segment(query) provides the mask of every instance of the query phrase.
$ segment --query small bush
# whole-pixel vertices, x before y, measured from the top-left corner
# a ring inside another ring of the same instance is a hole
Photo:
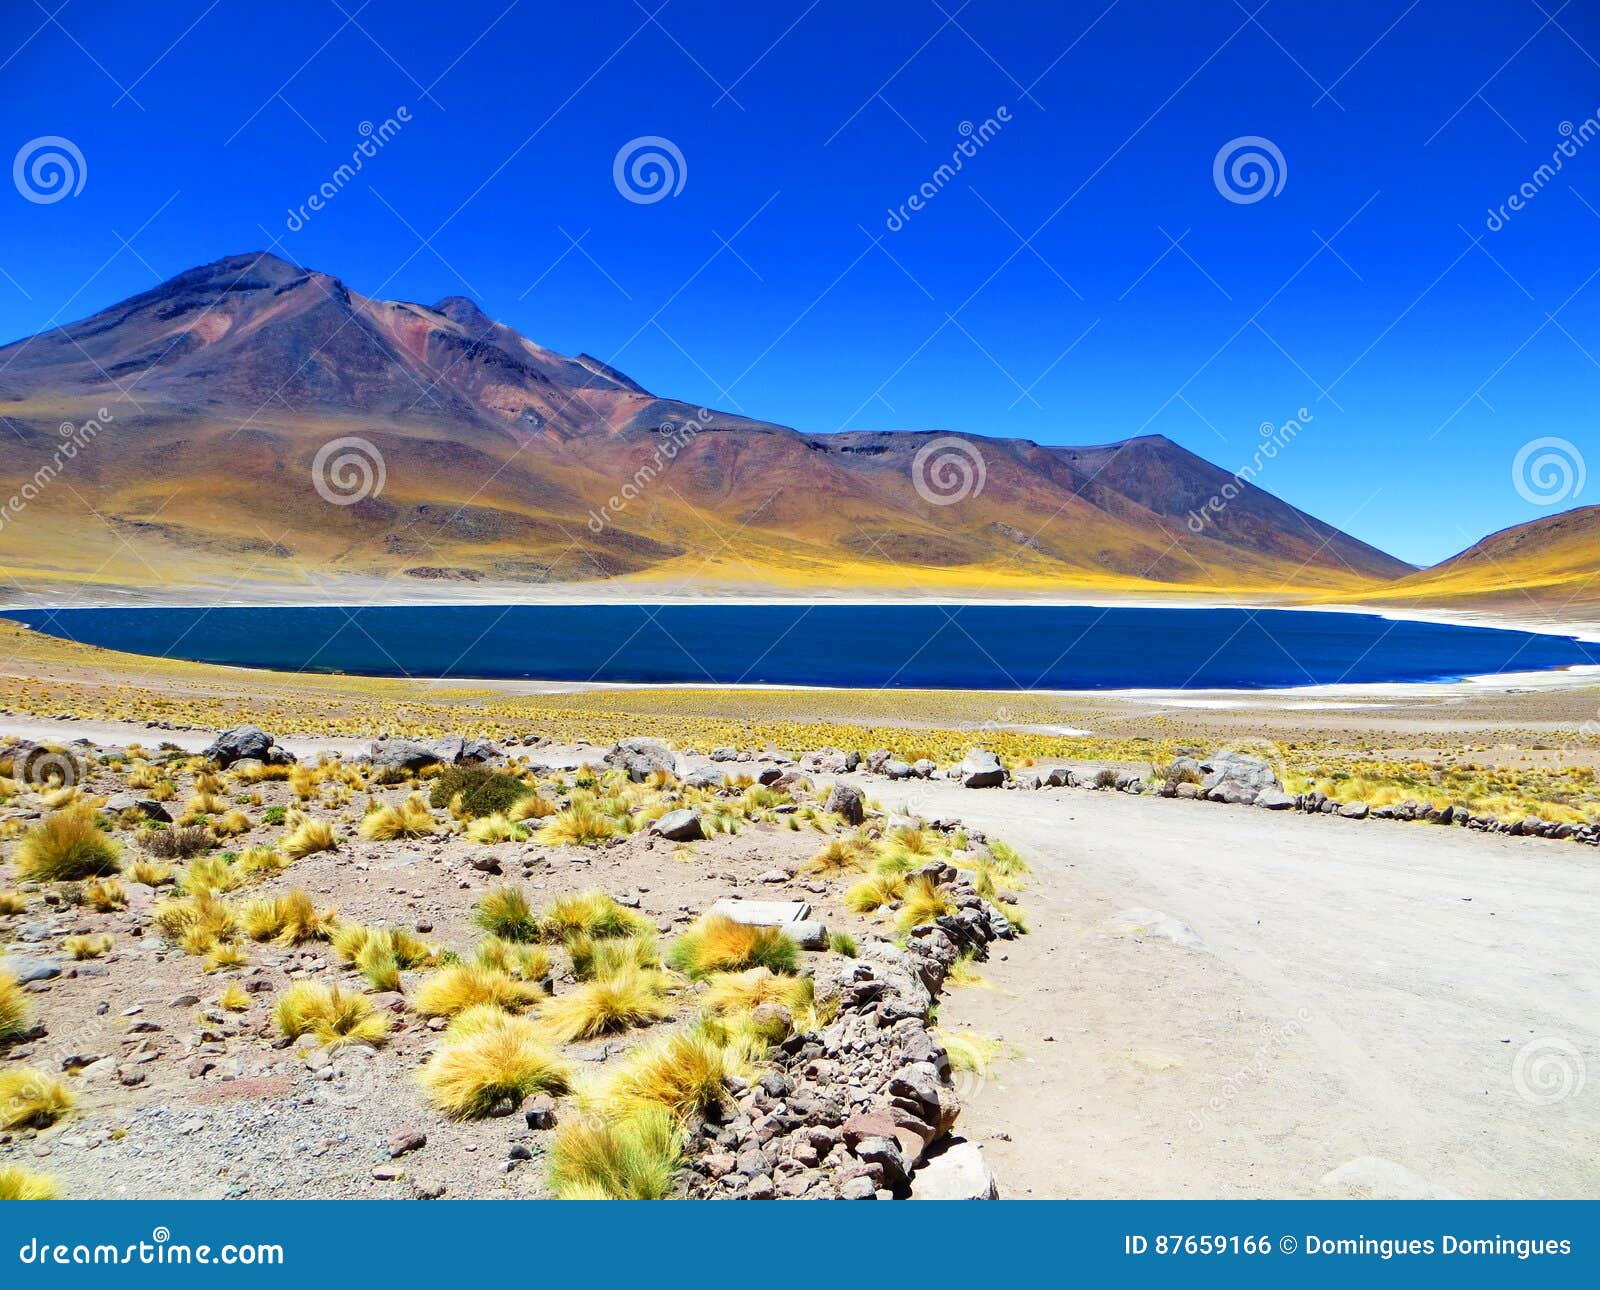
[[[13,1166],[0,1169],[0,1201],[55,1200],[60,1198],[58,1187],[54,1179],[48,1175],[33,1173],[21,1167]]]
[[[121,883],[114,878],[96,878],[87,882],[83,890],[84,902],[99,912],[112,912],[125,906],[127,902],[126,890]]]
[[[938,886],[931,876],[923,874],[912,879],[905,887],[901,907],[896,917],[896,927],[902,932],[908,932],[918,926],[935,922],[940,917],[953,915],[958,907],[945,889]]]
[[[292,832],[282,840],[283,853],[293,861],[312,854],[335,849],[337,842],[332,824],[325,820],[314,820],[303,815],[291,818]]]
[[[516,943],[492,935],[484,938],[475,951],[474,960],[478,966],[498,971],[524,982],[541,982],[550,976],[553,966],[550,952],[544,945]]]
[[[474,1005],[490,1004],[508,1011],[518,1011],[542,999],[542,993],[536,985],[516,979],[506,972],[476,965],[456,964],[442,969],[426,979],[418,986],[413,1000],[416,1011],[425,1016],[453,1016]]]
[[[120,869],[120,848],[101,829],[95,812],[88,805],[79,805],[52,814],[24,836],[17,849],[15,860],[18,877],[38,881],[73,881],[114,874]]]
[[[336,923],[337,911],[333,909],[317,910],[309,894],[302,889],[296,888],[288,893],[249,902],[240,912],[239,921],[246,935],[257,941],[273,940],[282,945],[296,945],[307,941],[328,939]]]
[[[417,1078],[438,1109],[455,1119],[482,1118],[508,1099],[514,1104],[536,1091],[559,1093],[570,1088],[570,1068],[544,1044],[534,1023],[503,1013],[496,1017],[480,1011],[454,1037],[447,1032],[445,1042],[423,1067]]]
[[[64,951],[74,960],[80,961],[98,958],[109,952],[113,946],[113,938],[106,934],[73,936],[65,937],[62,943]]]
[[[203,826],[193,825],[182,827],[160,827],[143,830],[139,836],[140,845],[151,856],[164,860],[186,860],[210,850],[216,845],[216,840],[210,831]]]
[[[582,893],[556,897],[540,914],[540,933],[547,940],[566,942],[583,933],[595,937],[616,937],[654,933],[654,925],[641,915],[621,905],[603,892],[593,890]]]
[[[15,978],[8,973],[0,972],[0,1045],[10,1044],[27,1034],[31,1027],[32,1008],[27,995]]]
[[[506,815],[515,804],[532,792],[528,785],[512,776],[478,766],[454,766],[445,770],[434,780],[430,789],[429,802],[436,809],[450,808],[459,796],[459,808],[464,815],[474,819],[492,815]]]
[[[597,1123],[579,1119],[562,1123],[552,1146],[550,1182],[558,1199],[660,1200],[671,1195],[674,1175],[682,1163],[682,1127],[671,1113],[662,1108],[645,1106],[611,1123]]]
[[[798,963],[798,945],[778,928],[750,926],[719,914],[704,917],[675,940],[669,955],[669,963],[696,981],[716,972],[733,971],[763,965],[776,972],[793,973]]]
[[[540,924],[521,889],[509,885],[486,894],[478,903],[475,914],[475,921],[488,932],[507,941],[528,942],[536,940],[540,933]]]
[[[580,933],[567,940],[567,948],[572,962],[574,975],[581,981],[600,979],[631,969],[645,969],[659,967],[661,960],[655,937],[650,933],[640,933],[625,937],[593,937],[586,933]]]
[[[301,982],[291,986],[279,1000],[275,1010],[275,1021],[281,1033],[291,1039],[310,1034],[326,1047],[353,1043],[382,1044],[389,1034],[389,1018],[376,1012],[363,996],[342,990],[339,986]]]
[[[828,947],[831,952],[850,958],[858,957],[858,947],[855,938],[847,932],[836,930],[828,932]]]
[[[0,1130],[30,1127],[42,1128],[54,1123],[70,1110],[75,1100],[66,1085],[42,1072],[28,1067],[11,1066],[0,1069]]]
[[[384,805],[368,813],[361,822],[358,830],[362,838],[379,841],[428,837],[434,832],[434,821],[426,803],[420,794],[412,794],[400,806]]]
[[[672,1009],[666,1001],[666,980],[662,973],[640,969],[630,969],[583,985],[546,1003],[541,1011],[540,1027],[558,1043],[569,1043],[657,1021],[671,1015]]]
[[[660,1107],[681,1118],[706,1110],[723,1101],[728,1059],[722,1045],[701,1026],[688,1030],[674,1032],[627,1052],[617,1069],[594,1096],[597,1105],[614,1115],[625,1115],[645,1106]]]

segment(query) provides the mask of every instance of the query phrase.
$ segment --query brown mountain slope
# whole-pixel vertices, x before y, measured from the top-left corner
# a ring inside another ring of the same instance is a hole
[[[1600,505],[1589,505],[1496,532],[1446,562],[1414,574],[1374,593],[1371,599],[1421,604],[1489,606],[1508,613],[1590,615],[1600,611]]]
[[[0,422],[12,449],[0,458],[0,492],[46,477],[22,506],[0,516],[0,566],[14,583],[240,588],[391,575],[520,584],[625,576],[653,584],[849,590],[1342,592],[1409,573],[1411,568],[1250,486],[1197,534],[1186,518],[1232,481],[1228,474],[1158,435],[1092,448],[1045,447],[1028,441],[897,431],[815,435],[657,397],[596,358],[564,356],[532,343],[459,296],[429,306],[364,298],[330,277],[257,253],[198,267],[85,320],[0,348]],[[375,492],[357,470],[319,490],[315,462],[327,443],[351,436],[384,484]],[[83,445],[63,464],[63,442]],[[91,436],[67,430],[100,421]]]

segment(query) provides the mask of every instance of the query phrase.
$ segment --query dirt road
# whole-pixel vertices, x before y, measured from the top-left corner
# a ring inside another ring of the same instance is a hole
[[[1036,869],[1025,901],[1035,929],[988,972],[998,989],[956,992],[941,1008],[942,1021],[1002,1038],[1016,1050],[970,1092],[962,1128],[986,1148],[1007,1195],[1049,1197],[1250,1197],[1442,1191],[1469,1197],[1597,1196],[1600,1184],[1600,854],[1568,843],[1496,838],[1424,825],[1350,821],[1098,792],[969,790],[937,783],[904,787],[873,784],[880,801],[931,816],[957,816],[1020,847]],[[1321,1182],[1330,1171],[1370,1156],[1410,1172],[1362,1162],[1353,1185]],[[1199,943],[1168,927],[1151,910],[1192,928]]]

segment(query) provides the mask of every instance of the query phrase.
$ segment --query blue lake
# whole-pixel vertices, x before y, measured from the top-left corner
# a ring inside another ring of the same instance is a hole
[[[982,689],[1252,688],[1450,679],[1473,675],[1600,663],[1600,644],[1518,631],[1400,621],[1359,614],[1269,610],[977,605],[581,605],[526,606],[137,608],[8,611],[5,615],[47,634],[134,653],[284,670],[415,677],[526,678],[572,681]]]

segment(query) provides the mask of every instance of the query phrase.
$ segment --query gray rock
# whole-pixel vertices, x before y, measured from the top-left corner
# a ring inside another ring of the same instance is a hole
[[[434,764],[454,765],[460,754],[463,741],[458,738],[426,742],[403,739],[386,739],[372,742],[370,753],[373,768],[381,770],[415,771]]]
[[[1259,793],[1254,801],[1254,805],[1261,808],[1271,810],[1287,810],[1295,808],[1297,799],[1281,789],[1268,789]]]
[[[172,818],[164,805],[155,799],[128,792],[119,792],[109,796],[105,808],[108,814],[117,815],[127,811],[137,811],[147,819],[153,821],[170,823]]]
[[[839,1189],[839,1197],[843,1200],[876,1200],[877,1196],[876,1188],[871,1178],[864,1175],[849,1178]]]
[[[1338,813],[1343,818],[1358,820],[1365,820],[1369,814],[1369,806],[1363,802],[1353,802],[1344,804],[1339,808]]]
[[[555,1101],[547,1095],[534,1095],[523,1102],[522,1109],[528,1128],[535,1130],[546,1130],[554,1128],[557,1122],[557,1107]]]
[[[681,808],[665,814],[651,824],[649,832],[670,841],[690,841],[701,840],[705,837],[699,813],[689,808]]]
[[[252,725],[243,724],[220,733],[215,740],[203,750],[202,755],[225,768],[242,759],[268,760],[276,742],[274,737]]]
[[[60,961],[52,958],[38,958],[16,955],[0,956],[0,971],[12,976],[19,984],[53,979],[59,976],[62,969]]]
[[[697,788],[717,788],[723,785],[725,775],[722,770],[714,766],[707,766],[698,768],[688,773],[683,779],[686,786]]]
[[[827,948],[828,934],[826,926],[820,920],[807,919],[784,925],[784,931],[805,950],[822,950]]]
[[[965,758],[956,769],[955,776],[966,788],[996,787],[1004,783],[1008,775],[995,753],[981,748],[974,748],[967,753]]]
[[[971,1142],[957,1142],[916,1169],[911,1181],[911,1200],[994,1200],[999,1198],[998,1186],[984,1159],[979,1145]]]
[[[605,764],[623,769],[632,782],[643,782],[653,773],[659,771],[674,773],[676,763],[673,753],[660,741],[638,737],[620,740],[605,757]]]
[[[914,769],[912,765],[900,760],[891,758],[883,763],[882,773],[892,780],[904,780],[911,777]]]
[[[838,814],[848,825],[859,825],[865,820],[865,805],[863,796],[860,791],[851,785],[841,782],[835,782],[825,804],[825,809]]]
[[[1202,767],[1207,773],[1201,785],[1202,794],[1209,800],[1233,804],[1251,804],[1264,792],[1282,787],[1272,766],[1261,759],[1230,751],[1222,751],[1212,756]]]
[[[911,772],[914,777],[925,779],[931,778],[937,769],[936,764],[929,759],[924,758],[912,763]]]

